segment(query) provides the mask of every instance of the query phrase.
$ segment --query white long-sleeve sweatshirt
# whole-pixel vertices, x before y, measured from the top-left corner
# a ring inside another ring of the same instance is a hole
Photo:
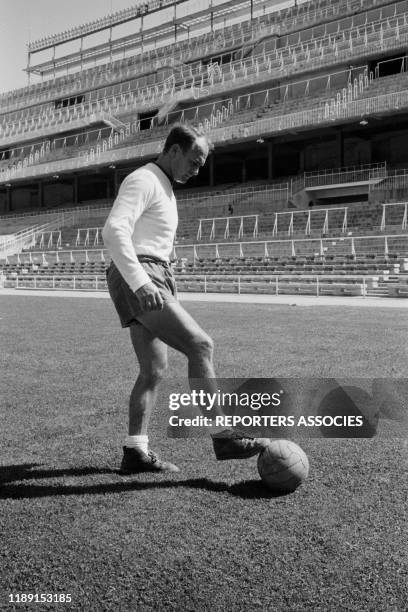
[[[136,255],[151,255],[168,262],[171,254],[178,222],[177,205],[170,180],[160,167],[153,163],[149,163],[136,170],[126,177],[121,185],[118,195],[102,231],[104,243],[119,271],[130,287],[134,291],[151,281],[138,259]]]

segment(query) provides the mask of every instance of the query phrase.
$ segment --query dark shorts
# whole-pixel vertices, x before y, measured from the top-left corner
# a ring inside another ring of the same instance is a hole
[[[134,293],[126,282],[113,262],[112,261],[106,273],[109,292],[121,322],[123,328],[139,323],[138,318],[142,313],[137,299]],[[149,276],[152,282],[159,290],[164,302],[168,303],[177,302],[177,296],[175,280],[169,264],[157,258],[139,255],[138,258],[144,269]]]

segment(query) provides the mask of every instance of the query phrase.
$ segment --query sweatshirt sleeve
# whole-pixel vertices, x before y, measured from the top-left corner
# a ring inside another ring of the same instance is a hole
[[[126,177],[122,183],[112,209],[104,226],[102,232],[104,243],[120,273],[133,291],[135,291],[145,284],[151,281],[138,259],[132,241],[132,237],[136,222],[148,207],[151,196],[152,186],[148,179],[140,173],[132,173]]]

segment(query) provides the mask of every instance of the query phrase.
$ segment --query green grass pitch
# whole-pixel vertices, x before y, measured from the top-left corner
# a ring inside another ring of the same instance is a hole
[[[169,382],[165,382],[150,431],[151,447],[179,465],[181,474],[120,477],[117,472],[127,421],[127,400],[137,369],[127,332],[121,330],[109,299],[4,296],[0,298],[1,395],[0,526],[0,609],[108,611],[210,611],[237,612],[249,610],[286,612],[321,611],[406,611],[408,598],[407,549],[408,448],[406,439],[393,433],[396,422],[381,420],[378,437],[370,440],[311,439],[300,442],[310,459],[311,470],[308,482],[292,495],[274,496],[260,484],[255,459],[238,462],[216,462],[209,439],[168,439],[166,425]],[[216,368],[220,377],[324,376],[405,377],[407,372],[406,313],[401,309],[188,303],[184,304],[216,341]],[[10,593],[71,593],[71,604],[8,604]],[[170,350],[169,380],[186,377],[186,359]]]

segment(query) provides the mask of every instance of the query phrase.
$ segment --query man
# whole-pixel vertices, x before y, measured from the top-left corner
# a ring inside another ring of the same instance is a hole
[[[129,434],[126,438],[121,473],[180,471],[175,465],[161,460],[148,447],[148,422],[158,395],[159,384],[167,367],[167,345],[181,352],[187,357],[190,385],[213,394],[217,390],[212,358],[214,344],[208,335],[177,301],[175,284],[169,263],[178,221],[176,201],[172,188],[173,182],[185,183],[204,166],[210,149],[207,139],[192,127],[180,125],[173,128],[167,138],[162,152],[157,160],[138,169],[125,178],[103,230],[103,239],[112,259],[107,275],[109,291],[123,327],[129,327],[131,339],[140,367],[140,372],[130,397],[129,412]],[[258,454],[267,442],[261,439],[257,440],[220,427],[212,429],[214,451],[218,460],[249,457]],[[214,417],[223,414],[218,406],[205,416]]]

